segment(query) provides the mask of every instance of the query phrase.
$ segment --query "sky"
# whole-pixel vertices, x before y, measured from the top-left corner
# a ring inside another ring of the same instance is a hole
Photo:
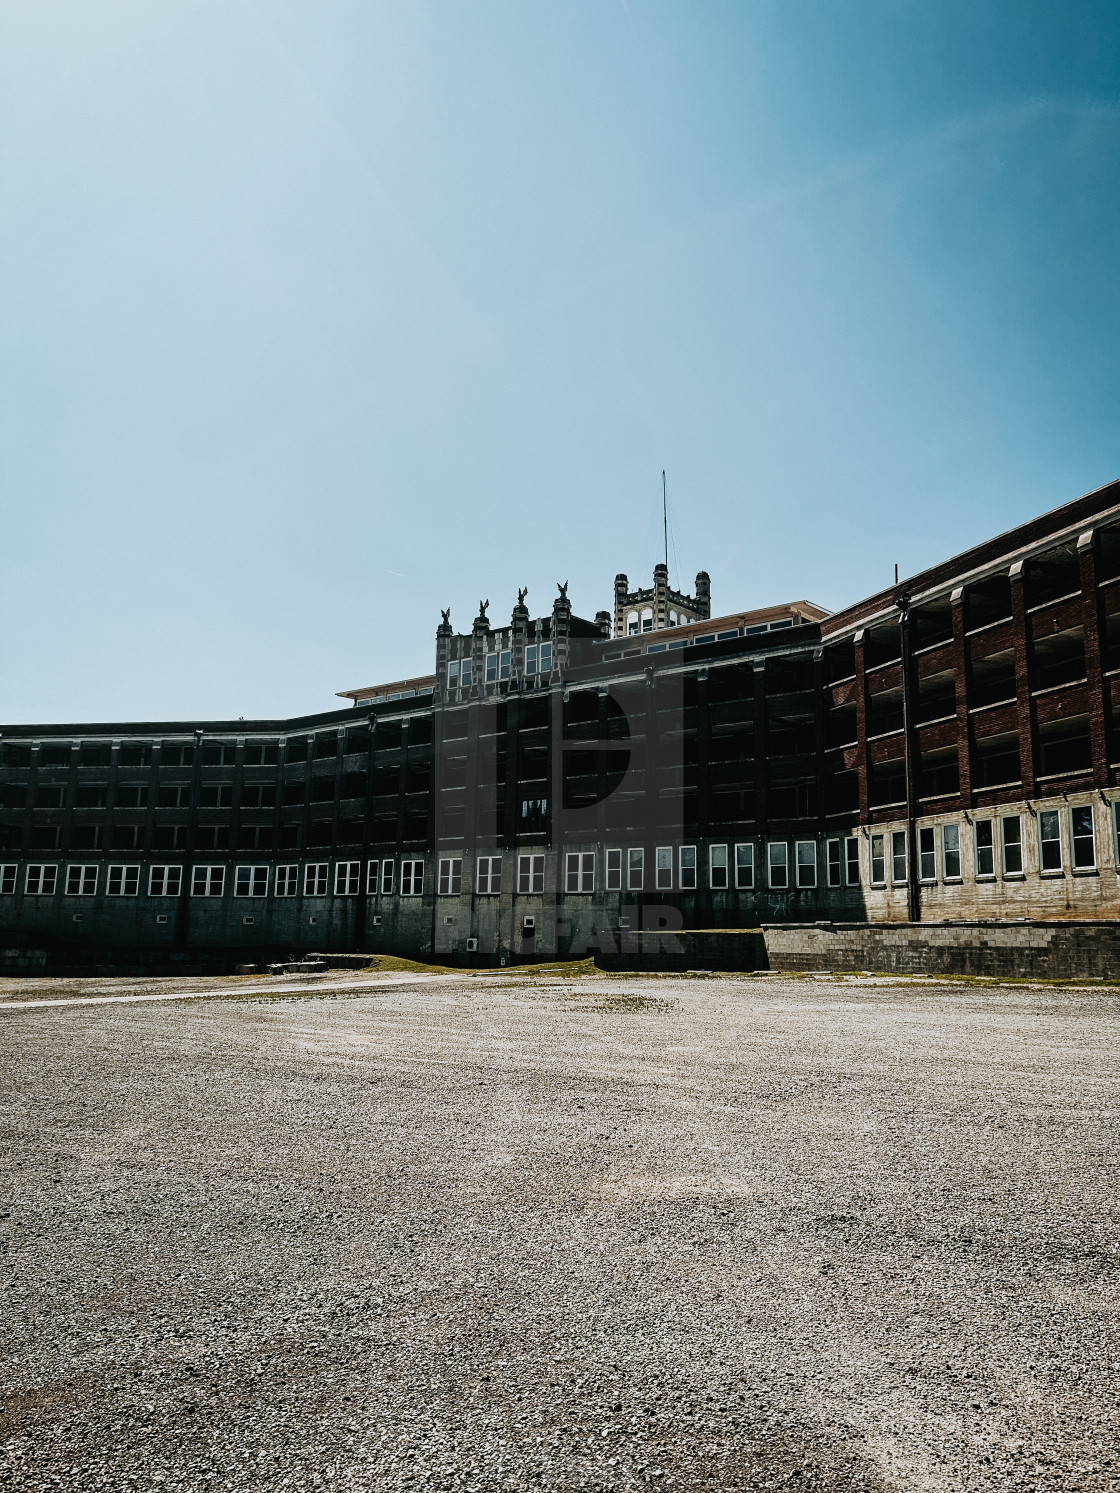
[[[836,609],[907,575],[1120,476],[1120,7],[1035,0],[390,0],[4,0],[0,7],[0,722],[274,718],[340,706],[334,691],[431,672],[440,607],[465,632],[484,597],[494,622],[507,619],[522,585],[533,615],[547,614],[562,580],[580,616],[610,606],[615,572],[646,585],[661,551],[661,470],[668,472],[672,585],[709,571],[715,613],[804,599]]]

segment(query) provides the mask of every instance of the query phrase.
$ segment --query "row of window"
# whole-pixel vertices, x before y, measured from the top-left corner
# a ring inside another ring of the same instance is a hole
[[[159,765],[163,767],[190,767],[198,760],[204,767],[233,766],[238,755],[235,741],[192,743],[164,741],[157,743],[121,743],[116,762],[123,767],[149,767],[152,763],[155,746],[159,747]],[[336,731],[309,738],[286,737],[286,762],[292,763],[337,757],[342,740],[345,754],[365,752],[369,749],[369,730],[364,727],[348,730],[342,739]],[[112,764],[112,745],[106,742],[78,744],[75,757],[74,744],[66,742],[41,744],[38,761],[40,768],[62,767],[105,768]],[[247,766],[277,765],[279,758],[279,742],[246,741],[243,762]],[[0,746],[0,765],[15,768],[28,768],[31,763],[31,746],[7,741]],[[389,732],[399,732],[399,722],[388,723]]]
[[[240,787],[239,804],[242,809],[268,809],[276,806],[280,787],[280,802],[286,806],[305,804],[309,785],[311,803],[334,802],[339,788],[333,775],[285,782],[245,783]],[[155,793],[155,806],[161,809],[185,809],[191,806],[191,783],[159,783]],[[204,783],[199,786],[197,804],[201,809],[225,809],[233,807],[233,784]],[[116,788],[115,807],[119,809],[147,809],[151,798],[148,783],[121,783]],[[106,808],[109,797],[108,783],[79,783],[74,793],[74,808]],[[60,809],[66,807],[66,785],[62,783],[39,784],[35,796],[36,809]],[[427,762],[408,764],[405,784],[406,792],[426,791],[430,781],[430,766]],[[344,773],[341,784],[341,798],[365,798],[369,780],[365,772]],[[26,807],[28,790],[24,784],[0,784],[0,807],[9,809]],[[384,796],[398,793],[399,768],[395,766],[373,776],[375,791]]]
[[[508,681],[511,675],[512,650],[504,649],[485,654],[484,679],[486,683]],[[552,660],[552,642],[526,645],[524,672],[526,676],[550,673]],[[451,660],[447,667],[447,681],[449,689],[468,690],[472,684],[473,664],[469,657],[461,660]]]
[[[1073,870],[1093,871],[1097,866],[1096,833],[1092,805],[1037,811],[1038,869],[1043,874],[1060,874],[1065,870],[1066,854],[1062,823],[1063,812],[1069,815],[1069,850]],[[995,878],[998,866],[1003,877],[1018,878],[1026,873],[1023,815],[1016,813],[972,822],[973,867],[977,879]],[[934,826],[918,827],[919,881],[932,883],[940,879],[952,883],[962,878],[962,843],[960,826],[955,823],[941,824],[939,837]],[[889,859],[891,883],[905,883],[908,874],[906,834],[901,831],[871,836],[870,885],[885,886]],[[1117,841],[1116,854],[1120,866],[1120,801],[1111,805]]]
[[[95,864],[69,864],[65,869],[64,893],[68,896],[96,896],[101,869],[106,873],[105,891],[108,896],[135,897],[140,894],[142,868],[138,865],[113,865],[103,868]],[[273,893],[278,898],[296,897],[300,889],[300,865],[246,865],[233,867],[232,888],[234,897],[267,897],[270,873],[274,876]],[[366,885],[368,894],[391,895],[398,885],[401,896],[422,896],[424,883],[424,861],[403,859],[398,865],[393,859],[368,862]],[[181,865],[153,865],[148,868],[147,895],[155,897],[179,897],[183,890],[185,868]],[[196,865],[190,868],[190,891],[192,896],[221,897],[226,891],[227,869],[226,865]],[[32,896],[52,896],[60,889],[58,865],[52,864],[28,864],[25,875],[25,892]],[[339,862],[334,867],[334,895],[358,895],[361,889],[362,861]],[[330,895],[330,862],[304,864],[302,871],[303,896]],[[17,865],[0,865],[0,895],[13,895],[17,888]]]

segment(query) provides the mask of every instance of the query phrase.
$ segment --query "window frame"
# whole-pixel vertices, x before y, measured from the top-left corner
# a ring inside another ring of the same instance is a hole
[[[58,881],[58,863],[46,863],[36,862],[27,864],[25,879],[25,895],[38,896],[50,896],[55,894]],[[34,887],[32,873],[36,873],[34,877]]]
[[[790,887],[789,882],[789,842],[782,840],[769,840],[767,846],[768,888],[775,890],[789,891]],[[775,880],[775,873],[779,875]]]
[[[735,890],[753,890],[755,885],[755,848],[753,842],[740,842],[735,845]]]
[[[727,843],[709,844],[709,889],[725,891],[730,889],[730,867],[729,852]],[[722,853],[722,867],[717,863]],[[719,874],[722,874],[722,883],[717,879]]]
[[[938,880],[936,827],[932,825],[919,825],[918,833],[919,882],[924,885],[935,885]]]
[[[544,890],[545,856],[538,852],[519,853],[517,867],[518,895],[542,895]],[[539,885],[533,884],[539,880]]]
[[[177,897],[181,895],[183,880],[183,867],[181,863],[159,863],[149,865],[149,874],[148,897]],[[168,885],[174,873],[174,890],[168,890]],[[156,891],[156,882],[157,872],[160,876],[160,889]]]
[[[674,859],[672,846],[661,846],[655,848],[655,890],[673,890],[673,863]]]
[[[974,860],[976,880],[991,880],[995,878],[995,844],[994,821],[991,817],[973,820]],[[982,858],[986,855],[990,862],[988,869],[983,869]],[[982,835],[986,835],[988,843],[982,843]]]
[[[463,856],[441,857],[438,862],[437,896],[460,896],[462,891],[462,870]]]
[[[628,847],[626,862],[627,891],[642,891],[644,887],[644,846],[640,847]]]
[[[401,859],[399,884],[401,897],[418,898],[423,897],[425,874],[425,858],[420,858]]]
[[[859,886],[861,882],[860,843],[858,835],[849,835],[844,837],[844,873],[846,886]]]
[[[623,853],[621,847],[607,847],[605,854],[605,891],[622,891],[623,863]]]
[[[829,888],[843,886],[843,848],[841,838],[836,837],[826,840],[826,883]]]
[[[502,887],[502,854],[490,854],[476,857],[476,869],[475,880],[476,896],[500,896]],[[497,865],[496,886],[494,866]]]
[[[225,895],[226,863],[201,863],[191,865],[191,895],[205,897],[221,897]]]
[[[696,848],[694,844],[679,846],[677,858],[678,886],[680,891],[693,891],[697,889],[698,879],[698,872]]]
[[[1097,867],[1095,815],[1092,803],[1085,805],[1071,805],[1069,809],[1072,868],[1074,872],[1084,872],[1095,871]],[[1088,834],[1078,834],[1075,817],[1080,814],[1086,815],[1088,820]],[[1087,861],[1078,861],[1079,843],[1083,845],[1087,839],[1091,858]]]
[[[1025,873],[1024,844],[1021,815],[1000,815],[1000,845],[1002,876],[1006,879],[1021,879]],[[1014,837],[1009,837],[1008,827],[1014,825]],[[1008,864],[1017,860],[1019,865]]]
[[[380,860],[380,877],[378,885],[378,894],[382,896],[389,896],[394,893],[395,885],[395,857],[387,857]]]
[[[886,886],[886,837],[884,833],[870,835],[869,870],[869,886],[878,888]]]
[[[1041,876],[1059,876],[1064,874],[1064,855],[1062,842],[1061,809],[1039,810],[1038,817],[1039,857],[1039,868]],[[1057,864],[1047,865],[1047,849],[1052,846],[1057,846]],[[1052,836],[1045,836],[1043,830],[1050,821],[1057,832]]]
[[[140,864],[119,863],[115,864],[110,863],[107,868],[105,896],[134,897],[139,896]]]
[[[18,863],[1,863],[0,868],[0,896],[15,895],[18,876]]]
[[[274,867],[274,897],[286,899],[299,896],[299,863],[286,863]]]
[[[266,864],[236,864],[235,869],[233,893],[234,898],[259,898],[268,896],[268,883],[270,866]]]
[[[308,862],[304,864],[303,887],[303,897],[326,897],[329,893],[329,862]]]
[[[797,840],[795,844],[795,873],[797,890],[816,889],[818,882],[818,859],[817,842],[813,840]],[[803,878],[803,869],[807,872],[811,872],[811,879]],[[808,856],[803,857],[803,851],[811,851],[811,861]]]
[[[891,885],[896,886],[907,885],[909,868],[909,847],[907,841],[907,834],[905,830],[895,830],[890,832]],[[898,875],[898,867],[900,859],[902,864],[902,876]],[[901,853],[899,848],[901,842]]]
[[[68,863],[66,871],[65,896],[96,896],[99,867],[98,863]],[[77,885],[71,885],[76,879]]]
[[[593,895],[595,888],[595,853],[582,851],[565,852],[565,895]],[[573,886],[573,875],[576,882]]]
[[[943,823],[941,829],[942,876],[945,884],[952,884],[962,880],[962,865],[960,827],[956,821]],[[955,857],[956,871],[950,872],[950,856]],[[955,844],[950,847],[949,840],[950,833],[955,836]]]

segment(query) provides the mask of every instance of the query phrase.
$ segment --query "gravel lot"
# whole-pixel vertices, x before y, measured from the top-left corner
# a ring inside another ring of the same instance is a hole
[[[339,988],[330,978],[306,995],[221,998],[0,1010],[6,1197],[0,1210],[1,1486],[24,1489],[762,1489],[1112,1489],[1120,1487],[1120,1216],[1116,994],[917,984],[868,979],[626,978],[527,981],[454,976]],[[7,998],[98,993],[95,982],[5,982]],[[108,993],[153,992],[153,983],[115,981]]]

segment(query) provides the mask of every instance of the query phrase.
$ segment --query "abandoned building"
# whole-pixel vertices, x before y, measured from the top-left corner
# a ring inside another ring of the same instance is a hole
[[[834,614],[806,602],[712,617],[708,575],[699,573],[692,597],[671,589],[664,565],[645,591],[616,576],[613,610],[575,616],[565,586],[534,616],[522,590],[505,621],[484,600],[467,631],[456,631],[446,611],[435,631],[432,675],[343,692],[347,708],[288,721],[6,725],[0,736],[0,939],[11,960],[33,948],[62,969],[103,957],[201,968],[309,949],[394,952],[469,963],[619,950],[638,930],[743,928],[785,922],[914,923],[951,919],[1114,919],[1120,916],[1120,482],[1098,490]]]

